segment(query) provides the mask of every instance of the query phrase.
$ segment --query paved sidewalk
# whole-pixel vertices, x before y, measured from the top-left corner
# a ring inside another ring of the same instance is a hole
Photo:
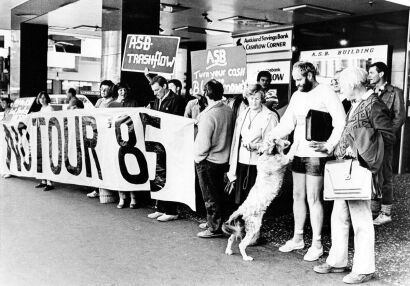
[[[224,254],[226,239],[204,239],[196,238],[197,224],[189,220],[180,220],[166,223],[162,223],[146,218],[151,209],[117,209],[115,204],[102,205],[95,199],[88,199],[80,187],[57,184],[56,190],[50,192],[34,189],[36,181],[32,179],[12,178],[6,180],[0,178],[0,285],[10,286],[87,285],[188,285],[344,285],[342,281],[343,274],[318,275],[311,270],[316,263],[303,262],[300,254],[285,254],[278,252],[276,248],[262,246],[249,248],[249,252],[256,260],[252,262],[244,262],[239,254],[228,256]],[[387,285],[376,280],[362,285]]]

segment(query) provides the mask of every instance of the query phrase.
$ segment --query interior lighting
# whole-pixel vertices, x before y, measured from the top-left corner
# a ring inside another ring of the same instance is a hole
[[[340,45],[342,46],[346,46],[348,44],[348,40],[346,39],[341,39],[339,42]]]

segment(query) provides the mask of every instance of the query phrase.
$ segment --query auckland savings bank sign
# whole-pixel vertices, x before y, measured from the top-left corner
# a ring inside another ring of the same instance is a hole
[[[240,37],[235,43],[242,45],[248,54],[263,53],[281,51],[287,50],[291,50],[292,36],[292,30],[285,30],[287,31],[282,31],[263,34]]]

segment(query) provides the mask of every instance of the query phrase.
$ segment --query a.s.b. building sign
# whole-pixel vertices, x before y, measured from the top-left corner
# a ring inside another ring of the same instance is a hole
[[[249,36],[241,37],[239,39],[235,39],[236,45],[242,45],[246,51],[247,54],[264,53],[280,51],[291,50],[292,38],[292,30],[286,30],[284,31],[274,32],[265,34],[261,34]]]
[[[202,94],[204,85],[211,79],[215,79],[219,81],[224,85],[224,94],[235,94],[242,93],[246,83],[246,53],[242,46],[238,46],[236,47],[230,47],[196,51],[191,52],[192,82],[192,90],[194,94]]]
[[[148,68],[150,72],[157,73],[163,73],[172,74],[174,71],[180,38],[179,37],[146,35],[131,35],[127,35],[122,65],[122,70],[124,71],[143,72],[145,68]]]

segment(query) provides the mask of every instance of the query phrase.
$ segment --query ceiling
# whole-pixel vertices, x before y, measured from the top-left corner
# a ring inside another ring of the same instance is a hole
[[[160,17],[160,25],[163,35],[173,35],[182,37],[182,41],[204,42],[215,41],[221,44],[231,42],[231,34],[239,34],[268,29],[262,26],[271,22],[279,23],[279,27],[287,27],[291,25],[296,25],[360,16],[408,10],[408,7],[381,0],[251,0],[161,0],[161,3],[181,6],[189,8],[175,13],[161,12]],[[69,28],[63,32],[95,36],[101,35],[99,29],[92,29],[92,27],[102,27],[102,0],[0,0],[0,29],[10,29],[10,9],[25,2],[18,11],[22,14],[35,11],[37,15],[18,16],[21,21],[52,26]],[[306,4],[342,11],[339,13],[327,15],[319,10],[305,9],[304,13],[283,11],[283,7]],[[239,16],[261,20],[263,22],[251,21],[246,23],[219,21],[228,17]],[[220,35],[206,34],[198,30],[203,28],[228,32]],[[91,26],[90,31],[82,31],[72,28],[80,25]],[[41,3],[42,8],[30,6],[31,2]],[[190,27],[179,31],[173,29],[186,26]],[[47,14],[41,11],[55,10]],[[204,18],[203,13],[207,14],[208,21]],[[111,1],[115,5],[121,1]]]

